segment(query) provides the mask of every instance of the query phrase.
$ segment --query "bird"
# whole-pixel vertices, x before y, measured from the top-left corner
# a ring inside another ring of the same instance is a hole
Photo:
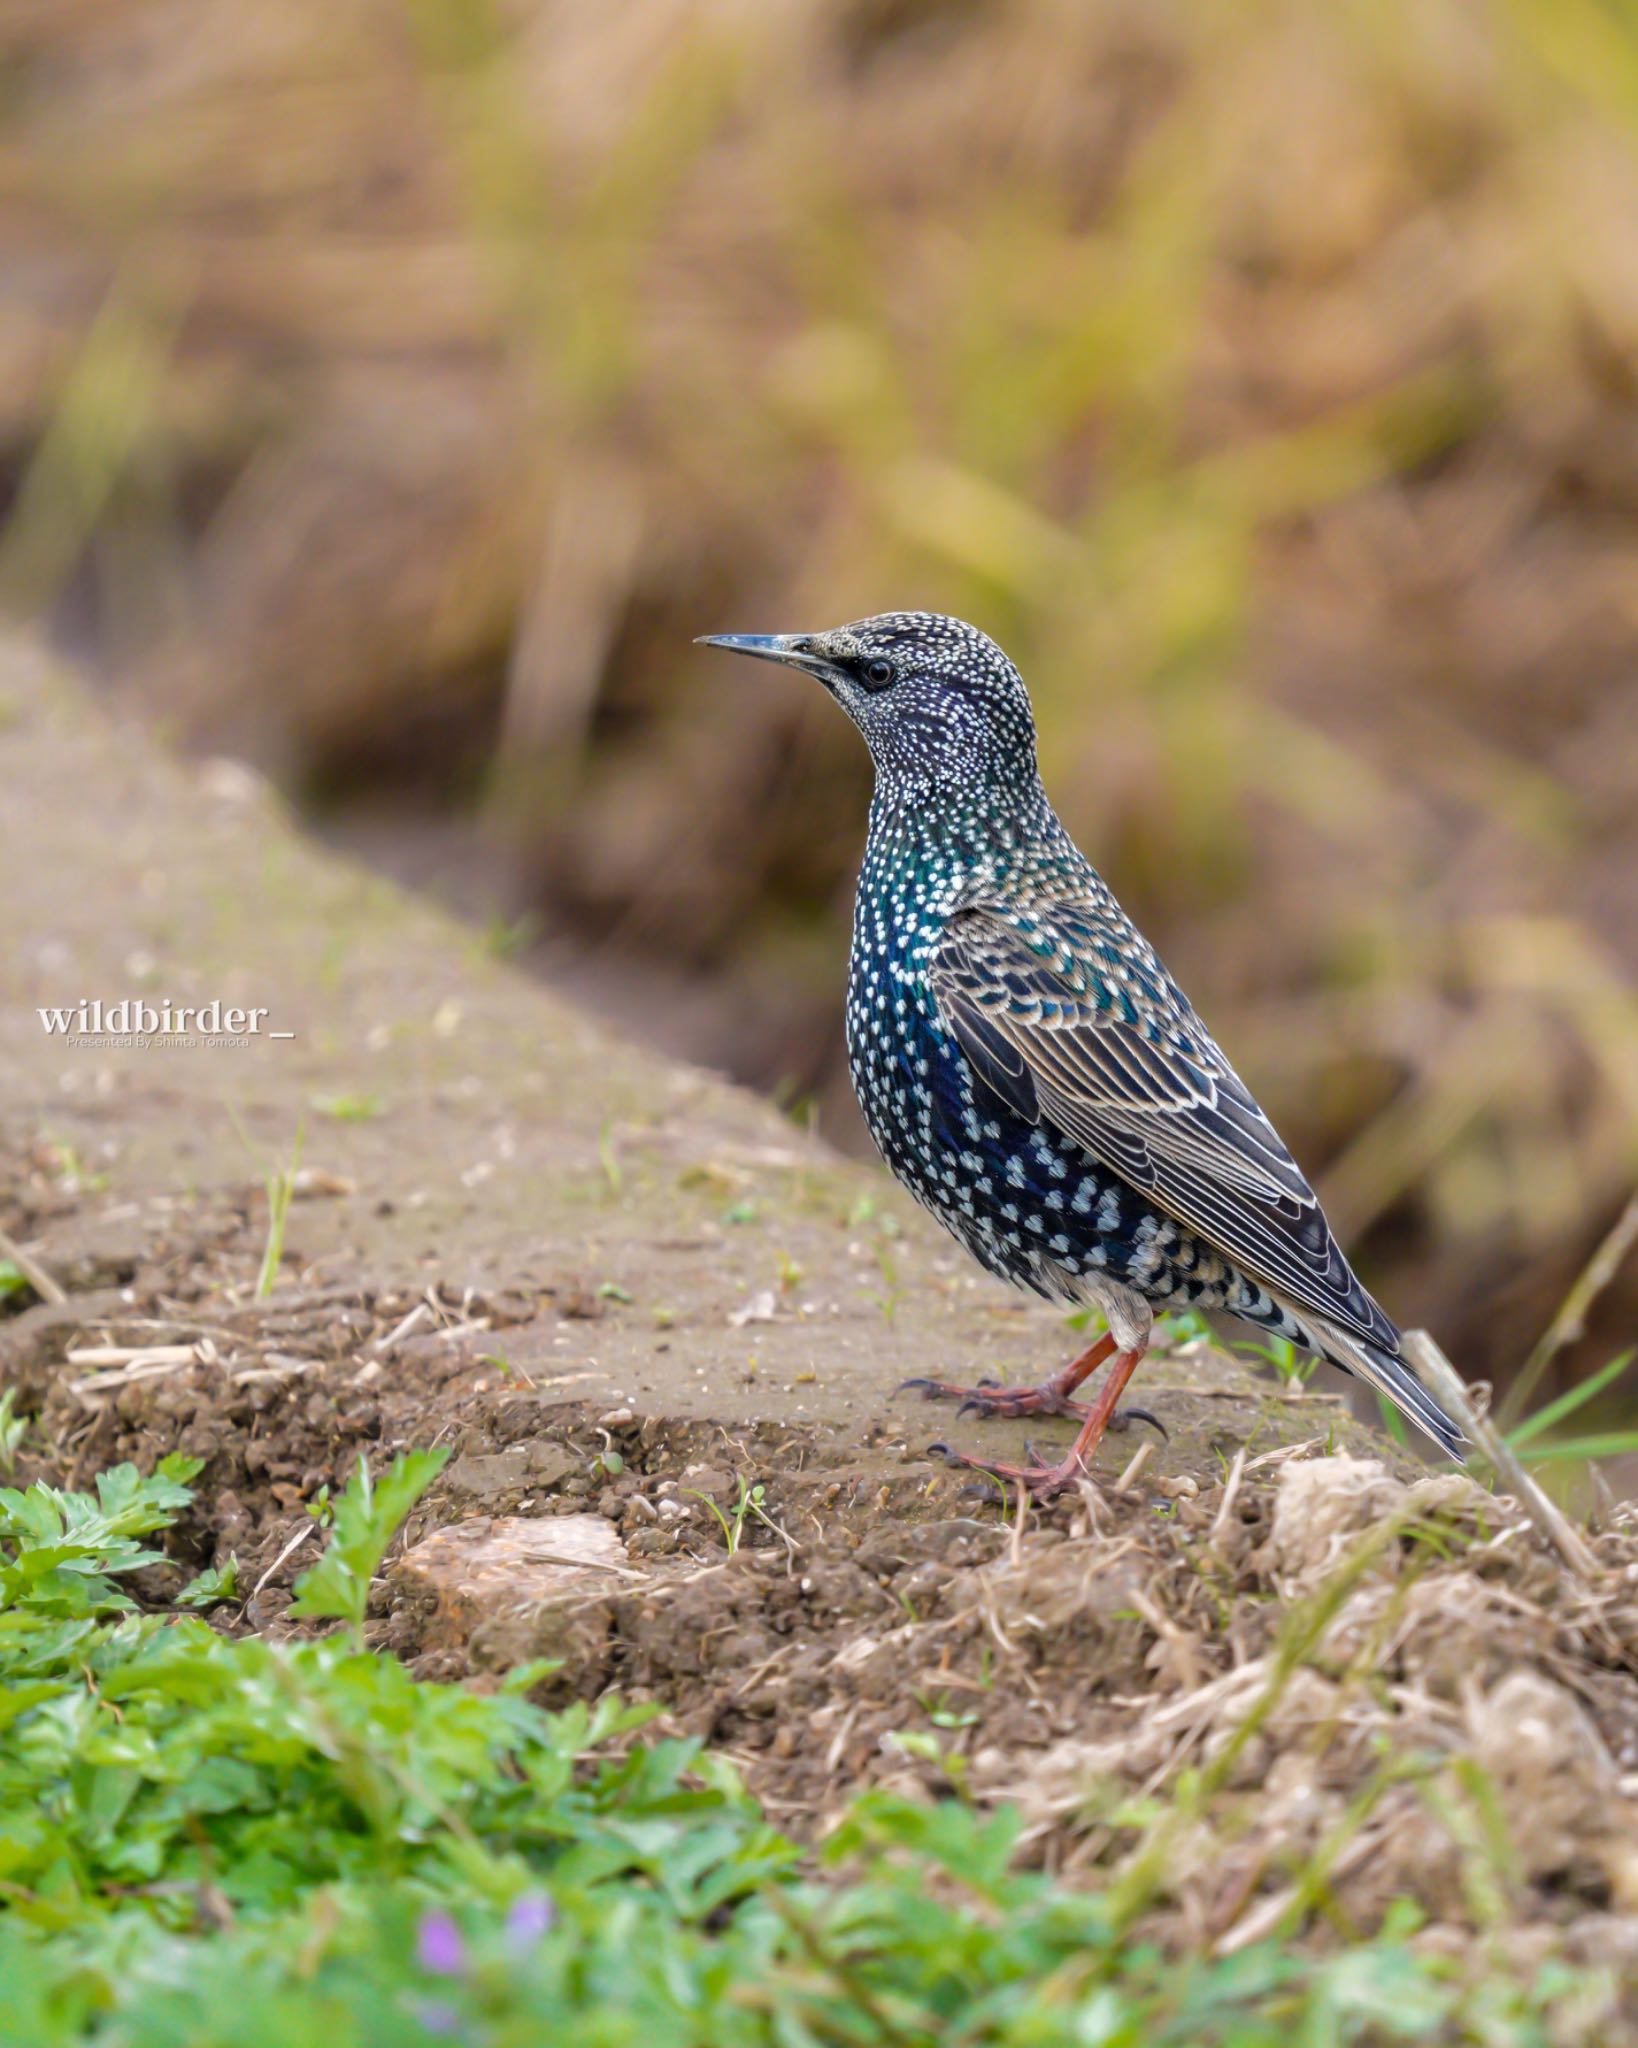
[[[1052,1463],[1029,1446],[1020,1465],[934,1448],[1045,1499],[1080,1485],[1106,1429],[1153,1414],[1117,1404],[1150,1343],[1156,1311],[1221,1311],[1360,1377],[1459,1463],[1465,1435],[1409,1369],[1399,1329],[1351,1270],[1307,1178],[1189,1001],[1058,817],[1042,784],[1032,703],[1016,666],[981,629],[943,614],[898,611],[815,634],[706,634],[698,643],[786,666],[815,678],[858,727],[874,763],[874,788],[855,904],[845,1018],[850,1074],[866,1124],[890,1171],[990,1273],[1053,1301],[1101,1310],[1105,1331],[1070,1363],[1028,1388],[922,1378],[904,1383],[984,1416],[1073,1415],[1080,1425],[1066,1456]],[[1094,1400],[1071,1397],[1102,1367]]]

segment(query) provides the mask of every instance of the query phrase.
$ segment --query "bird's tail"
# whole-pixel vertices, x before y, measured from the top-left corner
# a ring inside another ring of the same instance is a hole
[[[1415,1377],[1403,1359],[1321,1317],[1303,1311],[1301,1320],[1318,1341],[1317,1347],[1336,1364],[1358,1376],[1385,1397],[1458,1464],[1465,1464],[1467,1439],[1459,1425],[1451,1419]]]

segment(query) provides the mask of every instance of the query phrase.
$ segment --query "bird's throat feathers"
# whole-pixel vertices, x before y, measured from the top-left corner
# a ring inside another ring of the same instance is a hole
[[[895,706],[895,715],[873,729],[868,716],[856,717],[872,753],[878,803],[931,809],[959,824],[971,818],[1030,814],[1045,803],[1032,733],[997,731],[972,704],[947,697],[935,704]]]
[[[1047,798],[1037,774],[1018,782],[1008,777],[939,782],[878,770],[870,811],[866,868],[887,866],[920,873],[932,870],[953,880],[958,874],[970,881],[1007,875],[1016,860],[1046,844],[1060,843],[1073,855],[1073,847]]]
[[[1023,791],[968,786],[965,796],[917,787],[879,775],[870,813],[870,827],[856,905],[856,944],[881,951],[919,981],[946,922],[959,908],[1009,891],[1019,880],[1039,875],[1043,849],[1050,849],[1053,865],[1091,874],[1047,800],[1038,778]]]

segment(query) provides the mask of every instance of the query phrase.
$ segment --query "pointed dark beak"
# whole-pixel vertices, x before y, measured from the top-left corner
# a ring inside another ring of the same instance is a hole
[[[694,644],[708,645],[736,653],[783,664],[814,675],[828,685],[840,678],[841,672],[834,663],[815,651],[813,635],[726,634],[699,637]]]

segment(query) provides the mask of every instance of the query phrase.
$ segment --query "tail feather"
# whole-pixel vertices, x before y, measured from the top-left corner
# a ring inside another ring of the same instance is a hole
[[[1407,1364],[1400,1358],[1322,1318],[1304,1312],[1302,1320],[1324,1355],[1377,1390],[1458,1464],[1465,1464],[1467,1439],[1459,1425],[1452,1420],[1415,1377]]]

